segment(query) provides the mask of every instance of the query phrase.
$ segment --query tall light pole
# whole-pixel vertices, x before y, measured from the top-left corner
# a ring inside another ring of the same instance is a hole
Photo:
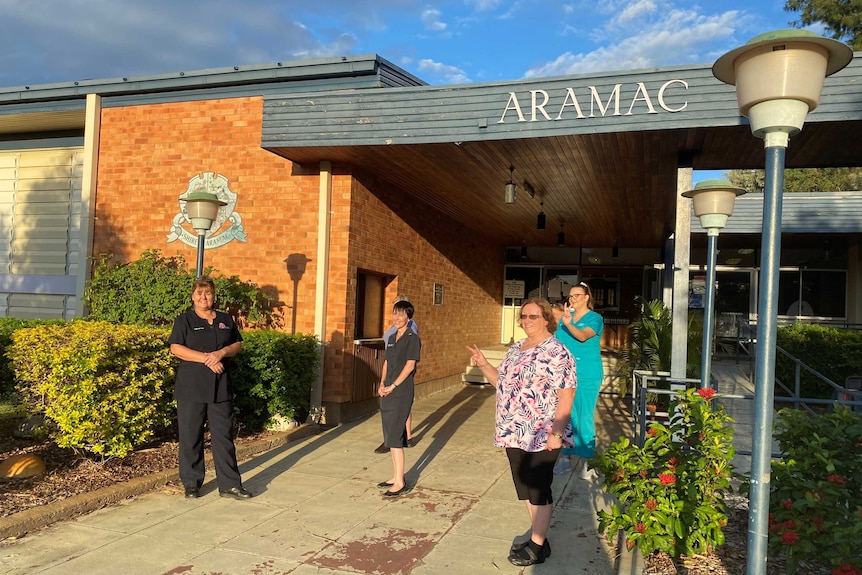
[[[703,335],[701,358],[701,388],[709,387],[711,378],[711,366],[714,320],[717,247],[717,241],[720,229],[725,227],[728,219],[732,214],[736,196],[744,194],[744,189],[733,186],[731,182],[724,180],[707,180],[697,184],[694,189],[682,193],[684,197],[692,198],[695,215],[700,219],[701,224],[708,232],[706,295],[704,306]]]
[[[198,236],[196,267],[196,278],[203,276],[204,264],[205,236],[217,218],[220,207],[226,205],[226,202],[222,201],[214,194],[206,192],[190,192],[185,200],[187,214]]]
[[[755,404],[748,532],[747,575],[762,575],[766,573],[774,384],[777,325],[777,304],[784,161],[789,137],[801,131],[807,114],[818,105],[825,77],[845,67],[853,57],[849,47],[837,41],[820,37],[809,31],[795,29],[774,31],[755,37],[746,44],[720,57],[713,66],[713,75],[721,81],[735,86],[740,114],[749,117],[752,134],[764,140],[766,155],[759,293],[755,380]]]

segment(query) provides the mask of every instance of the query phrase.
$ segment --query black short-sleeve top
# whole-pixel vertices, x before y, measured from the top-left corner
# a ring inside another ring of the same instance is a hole
[[[400,339],[396,340],[397,334],[391,335],[388,341],[384,356],[387,363],[387,372],[385,385],[390,386],[400,374],[408,360],[415,360],[417,363],[420,359],[421,347],[421,341],[418,335],[411,329],[407,329]],[[403,383],[413,384],[413,380],[414,370]]]
[[[230,315],[217,311],[216,316],[211,325],[192,310],[178,316],[175,320],[168,344],[181,344],[193,350],[206,353],[218,350],[243,340],[239,330]],[[225,369],[222,374],[217,374],[203,363],[181,360],[176,375],[174,393],[175,399],[205,403],[231,400],[233,396],[230,380],[230,358],[223,358]]]

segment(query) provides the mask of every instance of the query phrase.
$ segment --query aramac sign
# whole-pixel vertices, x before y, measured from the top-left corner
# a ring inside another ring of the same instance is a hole
[[[515,92],[508,92],[508,101],[497,124],[504,123],[515,116],[519,122],[554,121],[574,118],[578,119],[595,118],[597,112],[602,117],[607,116],[609,111],[611,116],[628,116],[638,113],[657,114],[656,103],[660,109],[670,113],[676,113],[685,110],[688,104],[687,99],[675,106],[668,104],[668,90],[688,90],[688,83],[680,79],[672,79],[663,84],[651,95],[645,84],[638,81],[632,100],[622,103],[620,97],[622,84],[616,84],[605,99],[594,85],[587,86],[589,94],[581,93],[581,98],[589,100],[589,115],[585,113],[574,87],[570,87],[552,96],[548,91],[540,89],[529,91],[529,101],[526,113],[522,104]],[[628,104],[627,110],[623,113],[621,104]]]

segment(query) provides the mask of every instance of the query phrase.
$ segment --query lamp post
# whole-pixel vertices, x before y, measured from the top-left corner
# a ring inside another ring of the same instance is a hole
[[[227,203],[222,201],[214,194],[206,192],[190,192],[185,200],[187,214],[198,236],[196,268],[196,277],[201,277],[204,269],[205,236],[218,216],[219,208]]]
[[[807,114],[818,106],[824,78],[847,66],[853,56],[849,47],[837,41],[819,37],[812,32],[793,29],[765,33],[720,57],[713,66],[713,75],[721,81],[735,86],[740,114],[749,117],[752,134],[763,139],[766,151],[764,198],[759,293],[755,382],[755,401],[748,538],[747,575],[761,575],[766,572],[770,478],[770,461],[777,324],[777,303],[784,160],[789,137],[801,131]]]
[[[744,194],[746,190],[734,186],[727,180],[707,180],[697,184],[694,189],[683,193],[684,197],[692,198],[695,214],[700,220],[701,224],[707,231],[707,264],[706,295],[704,305],[704,318],[701,360],[701,387],[705,388],[710,386],[711,372],[712,346],[714,322],[714,308],[716,273],[717,241],[720,229],[725,227],[728,218],[732,213],[736,196]]]

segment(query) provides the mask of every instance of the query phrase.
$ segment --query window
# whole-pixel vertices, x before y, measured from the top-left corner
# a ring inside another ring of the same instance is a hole
[[[357,270],[356,317],[354,331],[354,339],[369,339],[382,337],[384,330],[384,320],[386,316],[385,295],[385,288],[391,279],[387,276],[364,270]]]

